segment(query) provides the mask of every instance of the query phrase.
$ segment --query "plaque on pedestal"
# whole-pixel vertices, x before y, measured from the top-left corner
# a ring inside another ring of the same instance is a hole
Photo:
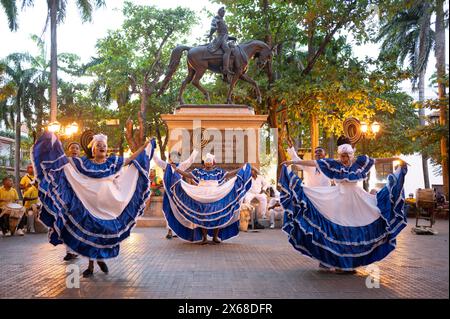
[[[239,167],[248,162],[259,169],[260,128],[267,120],[267,115],[255,115],[253,108],[244,105],[222,104],[214,105],[182,105],[176,108],[173,114],[166,114],[161,116],[167,125],[169,130],[168,151],[179,151],[182,155],[182,159],[187,158],[195,145],[203,150],[196,160],[193,167],[201,165],[201,160],[205,154],[209,152],[215,155],[217,164],[226,169],[231,169]]]

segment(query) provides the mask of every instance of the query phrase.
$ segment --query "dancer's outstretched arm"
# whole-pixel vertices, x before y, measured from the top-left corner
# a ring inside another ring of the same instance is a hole
[[[391,158],[374,158],[375,162],[379,164],[382,163],[390,163],[394,161],[401,161],[399,162],[403,165],[410,165],[399,157],[393,157]]]
[[[295,160],[291,161],[286,161],[280,164],[284,165],[283,164],[288,166],[293,164],[296,165],[308,166],[315,167],[316,165],[316,161],[314,160]]]
[[[178,169],[183,170],[181,171],[186,171],[192,164],[197,156],[199,152],[197,149],[194,149],[189,158],[182,162],[178,165]]]
[[[157,166],[158,166],[162,169],[164,170],[166,169],[168,164],[167,162],[162,160],[158,155],[156,152],[155,152],[153,156],[153,159]]]
[[[175,171],[178,173],[182,176],[189,179],[194,179],[195,181],[195,177],[192,174],[191,172],[186,172],[182,170],[178,169],[180,168],[175,168]]]
[[[229,171],[226,172],[226,177],[229,178],[234,177],[240,169],[241,168]]]
[[[145,149],[150,142],[151,141],[146,141],[139,149],[128,158],[124,161],[124,165],[128,165],[132,162],[131,161],[135,160],[140,153],[145,150]]]
[[[234,177],[242,167],[240,168],[238,168],[234,170],[228,171],[227,171],[225,176],[228,178]]]

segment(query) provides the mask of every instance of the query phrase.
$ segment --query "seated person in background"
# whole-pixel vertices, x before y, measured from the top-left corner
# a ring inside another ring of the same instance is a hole
[[[436,188],[434,189],[435,195],[437,206],[443,206],[445,204],[446,200],[445,196],[439,191]]]
[[[2,183],[4,184],[0,188],[0,214],[4,209],[7,204],[12,203],[16,203],[20,200],[17,191],[13,186],[13,182],[12,178],[7,176],[3,178]],[[0,219],[0,226],[4,236],[7,237],[11,236],[11,233],[9,229],[9,215],[4,214]],[[19,235],[23,236],[24,234],[22,229],[24,225],[22,222],[23,217],[19,224],[18,231],[17,231]]]
[[[247,193],[244,199],[244,203],[250,204],[253,199],[256,199],[259,203],[259,207],[263,219],[266,219],[267,207],[267,196],[265,192],[268,189],[269,185],[265,180],[263,176],[259,174],[259,171],[255,168],[253,166],[251,171],[252,177],[252,184],[251,189]],[[258,223],[257,215],[255,211],[255,229],[262,229],[265,227]]]
[[[409,193],[408,198],[405,199],[405,203],[411,206],[414,206],[416,203],[416,199],[415,201],[414,195],[413,193]]]
[[[161,188],[163,187],[162,180],[159,176],[156,175],[156,170],[154,169],[150,169],[149,173],[150,185],[151,192],[151,196],[161,196]]]
[[[38,218],[40,205],[39,205],[37,181],[33,180],[27,190],[23,194],[23,201],[25,209],[25,215],[27,219],[27,231],[31,233],[35,233],[35,219]]]
[[[30,162],[27,167],[27,174],[21,178],[20,183],[19,185],[22,192],[22,193],[26,190],[27,190],[30,185],[30,184],[34,179],[34,172],[32,164]]]
[[[270,196],[271,198],[268,205],[268,208],[270,220],[270,227],[271,229],[275,228],[275,218],[279,219],[279,218],[283,216],[284,212],[284,210],[280,202],[280,194],[274,187],[270,187]]]

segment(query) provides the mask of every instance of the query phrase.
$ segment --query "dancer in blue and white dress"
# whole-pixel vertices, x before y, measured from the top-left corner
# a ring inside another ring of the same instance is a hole
[[[89,265],[82,275],[86,277],[93,275],[94,265],[93,260],[96,260],[102,271],[108,274],[108,268],[103,260],[118,256],[120,242],[129,236],[132,228],[136,222],[136,218],[143,213],[146,202],[150,194],[148,172],[156,141],[148,142],[129,158],[125,159],[116,155],[107,156],[107,136],[100,134],[94,136],[90,146],[92,150],[93,158],[89,159],[85,157],[67,157],[64,153],[63,146],[55,134],[46,131],[36,142],[32,149],[32,159],[39,184],[39,197],[43,205],[40,220],[49,227],[49,240],[52,245],[65,244],[73,252],[89,258]]]
[[[337,186],[321,187],[311,187],[303,186],[300,178],[283,165],[279,183],[281,188],[281,203],[285,210],[283,230],[288,234],[290,242],[294,248],[303,254],[317,260],[323,265],[330,268],[335,268],[337,272],[354,272],[355,268],[381,260],[394,250],[396,245],[396,237],[406,225],[406,215],[404,211],[404,193],[403,188],[404,178],[407,171],[406,163],[397,158],[374,159],[364,155],[354,158],[354,150],[350,144],[343,144],[338,147],[339,160],[330,159],[290,161],[284,164],[299,164],[305,166],[316,166],[322,174],[335,181]],[[365,191],[358,183],[367,177],[368,172],[375,162],[380,163],[387,163],[398,160],[402,163],[394,173],[388,177],[388,181],[385,187],[373,195]]]
[[[239,232],[240,205],[251,186],[251,164],[246,164],[240,169],[228,172],[216,166],[213,154],[208,154],[205,159],[203,168],[196,168],[190,173],[168,166],[165,172],[164,181],[165,192],[163,205],[163,209],[168,225],[179,238],[188,241],[206,244],[208,235],[213,237],[213,243],[219,243],[237,236]],[[193,180],[196,186],[183,181],[182,177]]]
[[[181,154],[177,151],[173,151],[169,153],[169,162],[164,161],[158,156],[156,151],[153,157],[153,159],[158,166],[165,171],[168,166],[174,166],[180,170],[185,171],[190,168],[193,163],[199,152],[197,149],[194,149],[190,156],[184,161],[180,162]],[[174,236],[168,224],[167,229],[168,231],[166,235],[166,239],[172,239]]]

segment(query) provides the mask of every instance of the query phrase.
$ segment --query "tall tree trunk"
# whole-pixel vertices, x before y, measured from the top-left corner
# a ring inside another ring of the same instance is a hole
[[[310,121],[310,130],[311,148],[312,153],[319,144],[319,127],[316,115],[312,113]],[[315,35],[315,19],[313,19],[308,22],[308,64],[313,60],[315,53],[314,39]]]
[[[278,105],[276,99],[274,98],[269,97],[267,100],[268,104],[268,112],[269,110],[268,119],[269,127],[277,130],[277,143],[278,165],[286,160],[286,156],[285,151],[283,147],[283,135],[279,128],[278,121],[277,109]],[[278,166],[277,171],[277,180],[278,180],[280,172],[280,166]]]
[[[311,148],[311,152],[313,153],[315,148],[319,146],[319,125],[317,120],[317,116],[315,114],[311,114],[310,128]]]
[[[328,146],[327,144],[328,152],[327,157],[333,158],[336,146],[335,136],[333,133],[328,139]]]
[[[269,97],[266,100],[268,112],[268,124],[271,129],[276,129],[278,134],[277,135],[277,159],[279,164],[286,160],[286,156],[285,151],[283,148],[283,135],[280,131],[279,128],[277,112],[278,106],[278,102],[275,98]],[[269,0],[263,0],[263,13],[266,18],[265,23],[265,43],[271,47],[273,46],[272,40],[272,36],[270,28],[269,5]],[[272,69],[268,69],[268,90],[273,85],[274,79],[272,72]],[[277,171],[277,181],[280,174],[280,167],[278,164]],[[281,50],[281,48],[278,49]]]
[[[20,179],[20,170],[21,158],[20,154],[21,132],[21,104],[22,88],[19,88],[17,94],[16,103],[16,107],[15,136],[15,155],[14,159],[15,167],[15,186],[20,198],[22,197],[19,185]]]
[[[50,14],[51,26],[51,88],[50,111],[50,122],[56,121],[57,117],[57,20],[58,0],[51,0]]]
[[[36,132],[39,134],[41,132],[43,125],[43,118],[42,105],[40,104],[38,105],[36,105]]]
[[[423,171],[424,187],[426,188],[430,188],[429,174],[428,163],[428,157],[426,153],[422,151],[422,165]],[[424,70],[419,74],[418,88],[419,94],[419,103],[423,103],[425,99],[424,89],[425,91],[425,73],[426,69],[422,69]],[[425,121],[425,111],[423,107],[420,107],[419,112],[419,117],[420,125],[423,126],[426,124]]]
[[[435,39],[435,50],[436,64],[438,83],[438,94],[440,105],[440,125],[444,126],[447,125],[447,110],[448,102],[446,99],[445,75],[446,71],[445,50],[445,43],[446,39],[445,34],[444,0],[436,0],[436,16]],[[440,146],[442,161],[441,166],[442,164],[443,186],[444,194],[448,200],[449,196],[448,164],[448,136],[441,137]]]
[[[146,133],[146,112],[148,97],[148,90],[147,77],[144,77],[144,79],[142,85],[141,102],[140,109],[139,124],[140,128],[139,139],[139,146],[143,145],[145,141]]]

